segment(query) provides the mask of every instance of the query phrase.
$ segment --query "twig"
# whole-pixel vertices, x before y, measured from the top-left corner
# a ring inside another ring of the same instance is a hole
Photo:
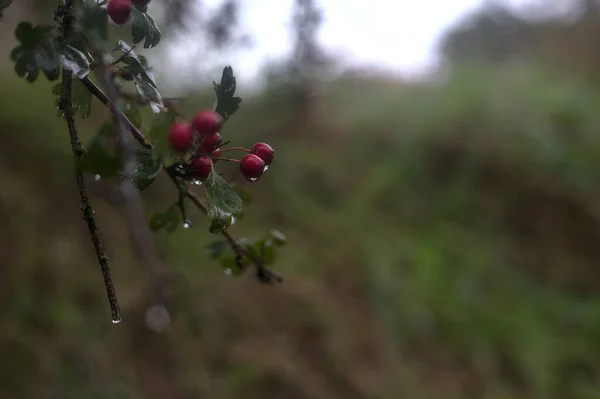
[[[123,53],[121,56],[111,63],[111,66],[114,66],[121,62],[127,56],[134,50],[136,46],[134,44],[130,49]],[[119,50],[118,48],[114,50]]]
[[[62,91],[59,105],[64,114],[65,119],[68,127],[75,166],[76,182],[79,193],[83,218],[86,222],[102,273],[111,310],[113,322],[118,323],[121,319],[121,313],[118,304],[117,296],[115,292],[107,257],[100,239],[94,210],[88,196],[83,175],[78,165],[86,151],[79,140],[72,107],[72,72],[63,67],[62,76]],[[72,31],[72,18],[70,12],[66,12],[62,20],[63,36],[67,43],[71,40]],[[72,0],[68,0],[64,6],[67,11],[72,11]]]
[[[152,288],[160,304],[165,302],[160,288],[163,271],[163,266],[153,241],[154,238],[148,226],[142,200],[139,192],[134,183],[137,165],[135,145],[131,142],[132,136],[126,133],[133,126],[119,109],[120,103],[119,92],[111,74],[105,65],[96,72],[107,91],[108,102],[113,118],[119,144],[123,151],[123,161],[124,175],[121,185],[122,192],[129,216],[132,239],[138,258],[148,267]],[[164,327],[169,323],[171,319],[166,319]]]
[[[127,127],[136,140],[141,144],[144,148],[152,150],[153,149],[153,145],[147,141],[145,136],[126,116],[121,110],[117,108],[114,112],[119,114],[120,118]],[[109,97],[92,81],[87,77],[80,80],[86,88],[99,100],[107,107],[111,110],[111,101]]]
[[[280,283],[283,282],[283,277],[274,272],[266,266],[262,260],[252,258],[246,250],[238,244],[236,240],[224,229],[221,233],[226,239],[232,249],[236,254],[236,261],[239,266],[243,267],[243,258],[249,259],[254,263],[257,268],[257,276],[262,282],[269,283],[275,281]],[[199,209],[205,214],[208,214],[208,210],[205,204],[198,198],[196,194],[185,187],[185,196],[191,200],[195,205]],[[169,176],[179,191],[181,196],[182,189],[176,176],[167,170]]]

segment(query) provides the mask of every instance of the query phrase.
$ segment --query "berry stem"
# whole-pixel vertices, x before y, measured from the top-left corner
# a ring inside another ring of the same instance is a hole
[[[222,153],[228,151],[233,151],[237,150],[238,151],[242,151],[250,154],[251,150],[241,147],[231,147],[229,148],[219,150],[222,152]]]
[[[217,160],[222,160],[232,162],[240,163],[240,160],[230,158],[218,157],[212,157]],[[223,152],[222,150],[221,152]]]

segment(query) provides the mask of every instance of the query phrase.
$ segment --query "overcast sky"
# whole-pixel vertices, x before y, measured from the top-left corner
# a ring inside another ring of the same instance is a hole
[[[328,49],[342,55],[349,65],[372,65],[406,75],[415,75],[436,63],[436,45],[443,32],[461,17],[480,6],[485,0],[317,0],[324,13],[325,20],[320,35],[321,43]],[[254,80],[263,62],[284,56],[289,53],[291,42],[290,29],[292,0],[241,0],[243,21],[241,26],[253,38],[254,46],[248,49],[220,55],[211,62],[231,64],[236,69],[239,80],[247,82]],[[194,43],[182,43],[181,49],[176,51],[175,61],[181,66]],[[536,0],[503,0],[514,7],[521,7]],[[207,6],[218,4],[220,0],[204,0]],[[564,5],[568,0],[556,0]],[[200,47],[196,52],[202,52]]]

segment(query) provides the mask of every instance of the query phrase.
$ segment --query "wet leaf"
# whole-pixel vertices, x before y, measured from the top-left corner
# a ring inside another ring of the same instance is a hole
[[[50,82],[59,78],[60,71],[59,48],[57,32],[52,26],[34,26],[28,22],[22,22],[15,28],[15,36],[20,44],[11,51],[11,58],[15,63],[15,71],[19,77],[24,77],[29,82],[34,82],[39,75],[40,68]]]
[[[135,75],[133,76],[136,88],[136,89],[141,97],[152,105],[153,104],[158,107],[162,108],[164,106],[163,102],[162,97],[155,86],[148,82],[139,75]]]
[[[131,32],[134,44],[144,41],[143,48],[152,48],[159,44],[161,37],[161,32],[153,18],[147,13],[147,6],[139,7],[134,8],[133,13],[132,29]]]
[[[142,56],[138,56],[135,52],[132,47],[122,40],[117,43],[117,48],[122,51],[125,55],[122,60],[123,63],[127,65],[126,70],[134,76],[138,76],[155,88],[157,87],[154,75],[151,68],[149,66],[146,58]]]
[[[236,79],[233,73],[232,66],[228,66],[223,69],[222,76],[220,83],[213,82],[214,90],[217,97],[217,105],[215,111],[221,115],[225,121],[234,113],[239,109],[242,99],[234,96],[236,88]]]
[[[211,225],[209,229],[210,233],[219,233],[231,225],[233,216],[241,220],[244,216],[242,200],[230,184],[225,180],[213,169],[204,183],[205,192],[208,199],[208,216],[211,221]]]
[[[62,67],[68,70],[71,70],[78,79],[82,79],[86,77],[90,72],[91,63],[87,56],[82,52],[74,47],[68,45],[61,47],[61,54],[60,56]]]
[[[102,7],[94,0],[85,0],[76,6],[78,18],[75,27],[79,33],[84,33],[89,41],[102,50],[108,50],[108,17],[106,9]]]
[[[137,157],[138,167],[134,179],[137,187],[140,191],[149,187],[157,178],[163,167],[161,159],[155,156],[151,150],[143,149],[137,149]]]
[[[108,177],[117,176],[121,167],[120,157],[116,145],[114,131],[112,124],[107,122],[100,129],[91,141],[87,148],[87,152],[79,164],[81,170],[90,172],[99,175],[103,178]]]

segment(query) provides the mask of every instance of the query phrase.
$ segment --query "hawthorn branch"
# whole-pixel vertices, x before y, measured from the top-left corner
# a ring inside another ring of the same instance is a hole
[[[136,129],[139,134],[132,137],[128,132],[134,126],[120,110],[121,102],[119,90],[114,81],[114,78],[108,66],[102,65],[97,74],[107,91],[106,99],[103,103],[107,104],[112,114],[118,142],[123,152],[123,169],[124,174],[121,185],[121,189],[128,213],[132,238],[135,251],[139,259],[148,267],[152,288],[158,302],[162,304],[166,303],[161,286],[161,278],[164,268],[154,244],[154,238],[148,226],[141,196],[134,182],[137,166],[137,158],[135,145],[131,138],[144,139],[142,143],[146,144],[145,137]],[[166,314],[167,318],[161,321],[161,329],[170,323],[170,315]]]
[[[133,138],[145,148],[152,150],[153,146],[147,139],[143,132],[135,126],[119,108],[115,107],[109,96],[108,96],[90,79],[88,77],[81,79],[85,87],[106,106],[110,108],[114,115],[118,117],[122,126],[123,131],[127,129],[131,132]],[[262,260],[252,259],[249,255],[226,230],[221,232],[238,258],[238,262],[242,262],[243,259],[251,259],[257,270],[257,276],[260,281],[268,283],[275,281],[278,282],[283,282],[283,278],[279,275],[268,268]],[[185,186],[184,191],[179,183],[177,175],[170,169],[164,169],[169,177],[175,184],[179,192],[180,197],[183,195],[191,200],[194,205],[207,216],[208,208],[198,197],[195,193]],[[118,90],[113,82],[114,87],[118,96]]]
[[[67,123],[74,160],[76,183],[79,193],[83,218],[86,222],[102,273],[109,302],[111,309],[112,319],[115,323],[121,320],[121,314],[111,275],[108,259],[100,239],[94,210],[88,196],[84,178],[82,172],[79,167],[79,163],[86,152],[79,139],[72,106],[72,72],[63,67],[62,76],[62,90],[59,105],[60,109],[64,112],[64,117]],[[66,12],[62,21],[63,36],[66,43],[70,42],[73,30],[72,25],[72,18],[70,12],[72,8],[72,0],[67,0],[64,7]]]

